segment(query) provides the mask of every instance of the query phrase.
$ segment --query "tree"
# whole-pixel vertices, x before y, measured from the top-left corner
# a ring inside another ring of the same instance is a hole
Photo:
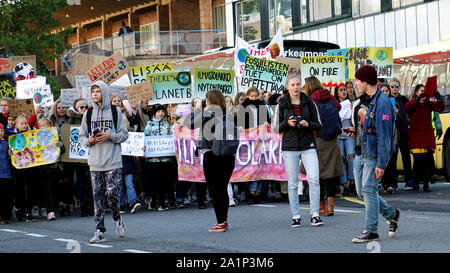
[[[46,63],[53,60],[62,54],[66,47],[64,43],[65,39],[72,35],[72,29],[68,28],[63,31],[56,31],[60,26],[60,22],[52,16],[59,9],[67,4],[67,0],[0,0],[0,55],[7,56],[15,56],[36,55],[37,63],[37,70],[40,75],[49,76],[48,69]],[[48,76],[47,78],[49,83],[52,87],[52,91],[59,95],[59,88],[56,82]]]

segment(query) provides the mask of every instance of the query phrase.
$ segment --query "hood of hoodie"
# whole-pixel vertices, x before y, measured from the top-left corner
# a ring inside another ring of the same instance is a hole
[[[340,103],[337,101],[335,97],[331,95],[330,91],[326,89],[322,89],[324,90],[318,90],[314,91],[311,95],[311,98],[317,101],[325,102],[329,100],[333,101],[338,108],[339,112],[341,108],[341,107]]]
[[[105,110],[109,108],[110,108],[111,104],[110,103],[110,98],[107,84],[105,82],[101,81],[95,81],[91,86],[91,87],[97,85],[95,86],[99,86],[102,92],[102,107],[101,107],[96,103],[93,104],[94,109],[98,109]]]

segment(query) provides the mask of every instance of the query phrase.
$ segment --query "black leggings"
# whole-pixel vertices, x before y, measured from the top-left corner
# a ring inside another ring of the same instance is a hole
[[[327,197],[335,197],[336,191],[336,186],[340,185],[340,178],[338,177],[333,177],[335,178],[320,179],[320,201],[324,201],[325,199],[325,193]]]
[[[204,155],[203,164],[203,168],[205,177],[208,187],[210,196],[211,196],[213,203],[214,210],[216,215],[217,223],[222,223],[227,221],[228,212],[229,204],[229,199],[227,189],[229,182],[235,166],[235,156],[216,156],[211,152],[206,152]]]
[[[5,220],[10,220],[11,218],[13,205],[14,189],[14,182],[12,179],[8,179],[0,178],[0,217]]]
[[[425,153],[413,153],[413,156],[414,160],[413,165],[414,183],[418,185],[420,180],[426,183],[430,182],[433,172],[434,168],[433,163],[434,165],[433,152],[429,150]]]

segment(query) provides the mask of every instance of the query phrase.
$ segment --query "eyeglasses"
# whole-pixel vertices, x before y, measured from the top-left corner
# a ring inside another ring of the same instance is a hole
[[[81,106],[78,108],[83,109],[88,109],[88,106]]]
[[[391,85],[391,88],[398,88],[401,86],[398,84],[396,85]]]

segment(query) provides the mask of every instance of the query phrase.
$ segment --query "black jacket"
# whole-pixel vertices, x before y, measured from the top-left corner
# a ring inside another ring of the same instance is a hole
[[[305,94],[301,91],[300,96],[301,103],[300,106],[300,114],[304,120],[308,122],[310,126],[300,128],[292,127],[287,123],[290,116],[296,116],[295,110],[291,103],[290,95],[289,94],[280,99],[278,113],[278,121],[275,125],[275,132],[280,133],[284,133],[282,140],[282,151],[301,151],[317,147],[315,137],[313,131],[317,131],[321,129],[322,125],[318,116],[318,112],[314,102]]]
[[[399,108],[399,118],[396,120],[400,121],[398,123],[398,128],[401,133],[408,133],[408,119],[405,108],[406,103],[410,100],[408,98],[400,94],[395,98],[395,102],[398,104]]]
[[[264,124],[264,121],[270,123],[270,116],[267,107],[263,101],[259,100],[253,101],[247,98],[241,105],[243,106],[238,108],[239,110],[237,114],[237,126],[243,125],[244,129],[253,128],[255,123],[255,118],[257,118],[256,122],[257,126]],[[256,108],[257,117],[255,117],[253,113],[249,108]],[[259,115],[260,111],[264,116]],[[244,120],[238,120],[242,118]],[[247,111],[244,110],[247,108]]]

